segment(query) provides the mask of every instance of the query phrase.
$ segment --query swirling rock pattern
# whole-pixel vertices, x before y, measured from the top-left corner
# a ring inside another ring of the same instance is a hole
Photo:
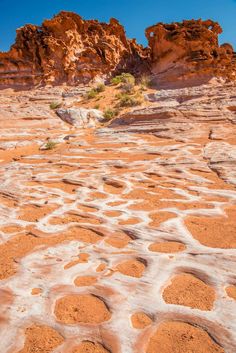
[[[235,111],[227,107],[234,107],[234,86],[227,85],[160,91],[152,98],[152,107],[132,112],[116,119],[111,127],[92,129],[78,129],[61,121],[50,109],[47,101],[35,99],[40,95],[60,97],[64,88],[17,92],[7,90],[0,93],[1,110],[0,115],[0,218],[0,351],[6,353],[153,353],[234,353],[236,349],[235,290],[235,247],[236,179],[234,157],[236,138]],[[51,150],[41,149],[48,137],[58,144]],[[154,117],[158,108],[164,118]]]

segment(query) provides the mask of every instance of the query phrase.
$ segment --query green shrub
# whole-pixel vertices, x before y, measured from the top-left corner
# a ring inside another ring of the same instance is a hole
[[[98,93],[95,89],[92,89],[86,93],[86,98],[88,99],[92,99],[96,97]]]
[[[122,107],[130,107],[140,105],[142,102],[140,98],[136,96],[131,96],[125,93],[119,95],[119,106]]]
[[[45,146],[45,150],[51,150],[55,148],[57,144],[56,142],[52,141],[49,140],[46,144]]]
[[[123,74],[114,77],[111,81],[112,84],[117,85],[122,83],[125,84],[130,84],[134,86],[135,84],[135,79],[133,75],[129,73],[121,73]]]
[[[54,102],[50,103],[50,109],[54,110],[60,108],[61,107],[61,103],[59,102]]]
[[[94,109],[97,109],[97,111],[100,107],[99,103],[98,105],[97,103],[94,107]]]
[[[121,89],[124,93],[131,94],[135,91],[134,90],[135,85],[133,83],[129,82],[125,83],[124,82],[121,86]]]
[[[141,89],[145,90],[146,88],[150,88],[151,86],[151,81],[149,77],[150,76],[144,75],[143,75],[138,82],[140,84],[141,88]]]
[[[104,119],[108,121],[112,119],[113,118],[118,115],[118,111],[116,110],[112,110],[111,108],[107,108],[109,109],[105,110],[103,116],[104,114]]]
[[[100,84],[94,89],[99,93],[106,91],[105,90],[105,85],[104,84]]]
[[[87,99],[91,99],[95,98],[98,94],[104,91],[105,91],[105,85],[103,84],[99,84],[97,87],[93,88],[87,92],[85,96]]]

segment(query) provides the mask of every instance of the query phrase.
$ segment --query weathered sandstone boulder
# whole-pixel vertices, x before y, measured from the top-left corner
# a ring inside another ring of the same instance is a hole
[[[61,108],[56,110],[56,114],[65,122],[71,125],[81,128],[90,128],[95,127],[98,123],[99,122],[103,120],[103,115],[101,111],[95,109],[75,108],[71,108],[65,109]]]

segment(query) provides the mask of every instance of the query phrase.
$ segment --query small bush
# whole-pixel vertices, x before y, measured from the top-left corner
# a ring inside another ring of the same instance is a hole
[[[85,96],[87,99],[91,99],[95,98],[98,94],[105,91],[105,85],[103,84],[99,84],[97,87],[93,88],[89,91],[87,92]]]
[[[50,109],[54,110],[57,109],[61,107],[61,103],[57,102],[52,102],[50,105]]]
[[[94,107],[94,109],[98,110],[100,107],[99,103],[98,105],[97,103]]]
[[[134,86],[135,82],[135,79],[133,75],[129,73],[121,73],[123,74],[114,77],[111,81],[112,84],[117,85],[122,83],[125,84],[130,84]]]
[[[86,98],[88,99],[92,99],[96,97],[98,93],[95,89],[92,89],[86,93]]]
[[[51,150],[55,148],[57,144],[56,142],[52,141],[48,141],[45,146],[45,150]]]
[[[141,87],[141,89],[145,90],[146,88],[150,88],[151,86],[151,82],[150,78],[146,75],[145,75],[141,76],[141,77],[139,81],[139,83]]]
[[[121,89],[124,93],[131,94],[134,92],[134,87],[135,87],[133,83],[129,82],[125,83],[124,83],[121,85]]]
[[[130,107],[140,105],[142,102],[140,98],[139,97],[131,96],[127,94],[120,94],[119,97],[119,106],[122,107]]]
[[[105,90],[105,85],[104,84],[100,84],[94,89],[99,93],[106,91]]]
[[[104,119],[107,121],[111,120],[113,118],[118,115],[118,111],[117,110],[113,110],[109,108],[110,109],[105,110],[103,116],[104,114]]]

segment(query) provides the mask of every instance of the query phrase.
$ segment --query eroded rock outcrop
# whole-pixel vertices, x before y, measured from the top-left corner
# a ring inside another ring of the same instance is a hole
[[[160,84],[167,87],[175,84],[176,86],[185,85],[188,81],[189,85],[202,83],[207,81],[212,77],[216,76],[231,79],[235,79],[236,63],[236,57],[233,48],[230,44],[224,44],[220,46],[218,42],[218,35],[222,33],[222,29],[218,23],[210,20],[205,21],[199,20],[187,20],[180,23],[165,24],[159,23],[146,29],[146,36],[148,40],[151,51],[151,55],[152,71],[155,76],[155,80]]]
[[[83,20],[78,14],[67,12],[61,12],[51,20],[47,20],[43,22],[42,26],[27,25],[18,29],[15,43],[7,53],[0,53],[0,85],[29,85],[43,83],[59,84],[65,82],[71,85],[81,82],[83,83],[88,82],[98,76],[108,75],[121,69],[131,71],[142,70],[142,67],[145,63],[146,50],[134,41],[126,39],[125,30],[116,19],[111,19],[109,23],[100,23],[95,20]]]
[[[165,24],[159,23],[146,29],[146,35],[149,46],[145,49],[133,39],[127,39],[124,28],[117,20],[112,18],[109,23],[101,23],[95,20],[83,20],[79,15],[69,12],[61,12],[50,20],[45,20],[41,26],[27,25],[18,29],[15,43],[7,53],[0,53],[0,86],[26,86],[40,84],[50,84],[57,85],[63,83],[70,85],[75,85],[79,83],[87,83],[96,78],[108,78],[114,74],[127,71],[140,76],[141,73],[152,74],[159,87],[195,85],[201,84],[216,76],[232,80],[236,80],[236,54],[230,44],[218,45],[218,36],[222,31],[219,24],[210,20],[205,21],[199,20],[190,20],[179,23]]]

